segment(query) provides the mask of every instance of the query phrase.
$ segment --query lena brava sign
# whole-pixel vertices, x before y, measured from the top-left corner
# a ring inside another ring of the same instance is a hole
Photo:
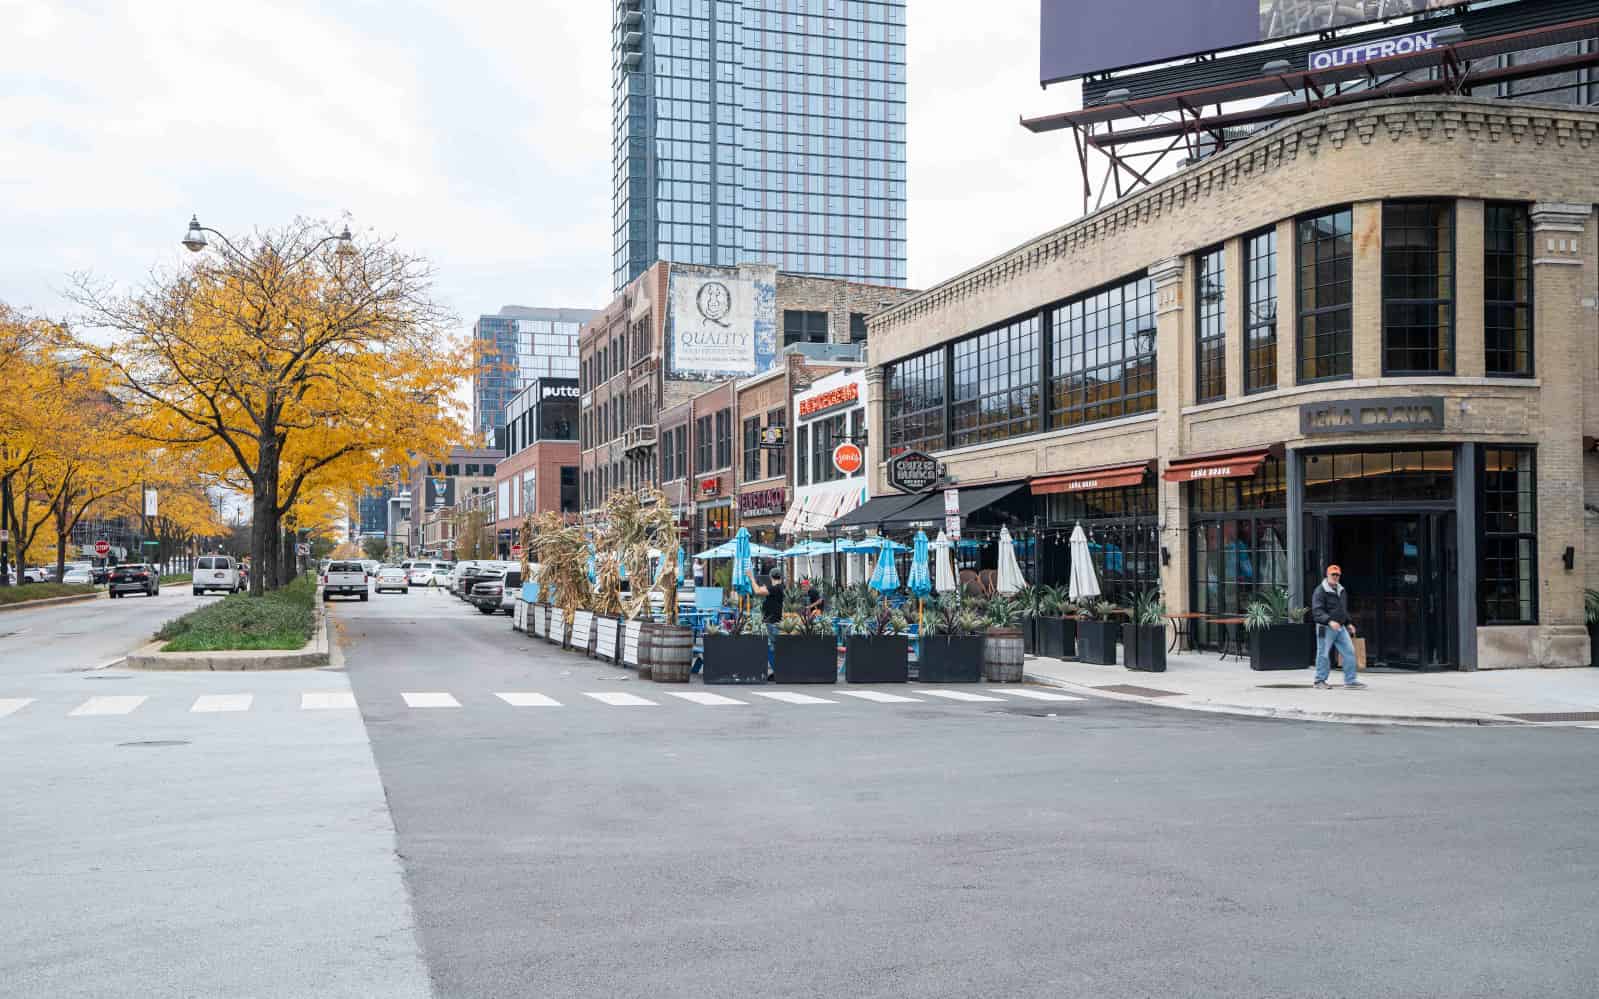
[[[1442,397],[1404,397],[1349,400],[1305,404],[1300,407],[1300,430],[1303,435],[1338,434],[1396,431],[1440,431],[1444,424],[1444,403]]]

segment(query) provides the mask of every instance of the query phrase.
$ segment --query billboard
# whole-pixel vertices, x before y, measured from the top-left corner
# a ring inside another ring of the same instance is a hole
[[[430,476],[425,479],[425,510],[431,510],[437,508],[453,506],[455,501],[455,479],[450,477],[436,477]]]
[[[1454,6],[1458,0],[1187,0],[1126,0],[1113,4],[1075,0],[1041,0],[1040,79],[1044,85],[1099,72],[1180,58],[1198,53],[1252,45],[1268,41]]]
[[[776,268],[767,266],[711,267],[672,264],[670,272],[666,318],[667,378],[712,381],[751,376],[771,368],[777,353],[775,310]]]

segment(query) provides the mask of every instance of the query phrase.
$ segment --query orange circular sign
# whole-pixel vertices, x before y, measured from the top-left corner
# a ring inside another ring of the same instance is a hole
[[[846,442],[837,446],[833,452],[833,463],[836,469],[846,475],[852,475],[863,466],[863,455],[860,447],[854,443]]]

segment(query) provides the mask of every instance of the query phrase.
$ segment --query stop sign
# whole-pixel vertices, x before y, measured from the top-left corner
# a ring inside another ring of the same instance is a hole
[[[102,539],[95,542],[95,551],[97,555],[102,556],[108,555],[110,551],[110,543],[106,540]]]

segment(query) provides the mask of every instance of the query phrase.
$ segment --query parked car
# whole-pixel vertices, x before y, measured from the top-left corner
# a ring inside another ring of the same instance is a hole
[[[396,566],[386,566],[379,569],[373,580],[373,592],[380,593],[386,590],[397,590],[402,593],[408,592],[409,578],[405,570]]]
[[[63,574],[62,582],[66,584],[93,584],[95,580],[95,573],[93,567],[87,566],[69,566]]]
[[[358,595],[360,600],[364,602],[368,600],[368,581],[364,565],[360,561],[348,560],[330,562],[327,571],[321,578],[323,589],[322,599],[325,603],[334,595]]]
[[[41,583],[50,581],[50,575],[43,567],[27,567],[22,572],[20,578],[21,583]]]
[[[230,593],[238,592],[241,588],[241,577],[239,565],[232,557],[224,555],[201,556],[197,561],[192,576],[192,591],[196,597],[208,592],[219,591]]]
[[[519,568],[519,563],[515,563],[496,561],[478,561],[472,568],[462,575],[460,587],[460,595],[462,599],[471,602],[471,594],[473,586],[478,582],[487,578],[503,576],[505,573]]]
[[[360,561],[363,568],[369,578],[375,576],[382,567],[382,563],[377,560],[366,559]]]
[[[497,612],[513,613],[515,603],[515,597],[520,588],[520,573],[516,570],[493,570],[487,575],[473,578],[468,599],[482,614],[493,614]]]
[[[448,578],[447,589],[453,595],[465,597],[465,592],[463,588],[463,578],[469,573],[474,573],[481,563],[475,560],[464,560],[454,564]]]
[[[447,562],[415,561],[410,564],[408,575],[410,585],[431,587],[441,585],[447,582],[451,566]]]
[[[113,568],[109,575],[109,593],[112,598],[117,598],[132,592],[140,592],[152,597],[159,594],[159,571],[154,565],[136,563],[120,565]]]

